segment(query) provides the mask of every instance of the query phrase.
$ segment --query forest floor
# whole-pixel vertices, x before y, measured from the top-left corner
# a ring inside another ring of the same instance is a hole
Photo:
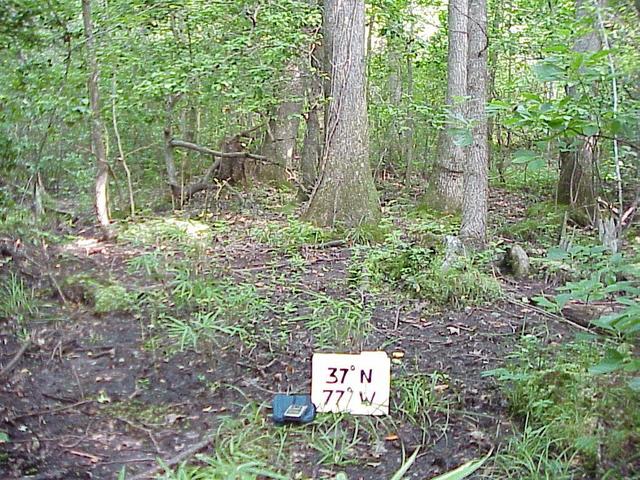
[[[271,193],[216,212],[170,212],[122,225],[117,242],[100,242],[94,229],[80,224],[64,231],[65,240],[45,247],[21,246],[0,268],[20,275],[33,290],[33,305],[21,323],[0,323],[0,366],[15,357],[28,334],[29,344],[0,385],[0,428],[11,441],[0,441],[0,477],[32,479],[100,479],[129,478],[153,468],[160,459],[178,469],[181,452],[197,453],[189,458],[191,465],[208,464],[218,472],[244,465],[248,471],[278,471],[286,478],[333,478],[342,471],[351,479],[388,479],[418,446],[423,446],[406,478],[430,478],[500,448],[515,428],[496,382],[482,373],[500,366],[523,334],[534,332],[548,344],[561,343],[579,330],[528,305],[528,300],[547,288],[541,280],[517,281],[495,268],[493,274],[503,286],[502,299],[484,305],[436,308],[426,300],[399,291],[352,281],[363,248],[353,242],[322,238],[318,232],[291,220],[286,195]],[[309,393],[312,352],[358,352],[362,350],[384,350],[393,358],[391,413],[386,418],[320,414],[311,425],[277,427],[270,421],[270,405],[274,392]],[[492,207],[506,224],[519,222],[526,213],[517,196],[494,191]],[[392,221],[401,232],[410,221],[400,215]]]

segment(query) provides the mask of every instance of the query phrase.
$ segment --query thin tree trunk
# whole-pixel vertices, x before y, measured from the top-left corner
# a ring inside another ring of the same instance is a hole
[[[378,222],[380,214],[378,197],[373,180],[369,160],[365,70],[365,9],[364,0],[326,0],[324,7],[324,37],[330,86],[324,91],[328,96],[325,119],[324,148],[319,178],[304,216],[318,225],[331,226],[338,224],[349,226]]]
[[[446,103],[448,110],[447,124],[439,136],[437,154],[433,183],[437,197],[435,201],[438,206],[446,210],[459,210],[462,204],[463,192],[463,180],[464,148],[456,138],[455,133],[456,129],[464,128],[463,122],[465,99],[467,94],[468,20],[468,0],[449,0],[448,35],[448,55],[447,90]]]
[[[174,107],[181,97],[179,94],[171,94],[166,99],[165,104],[166,108],[165,113],[165,125],[163,130],[164,142],[164,147],[165,167],[166,167],[168,183],[171,190],[173,200],[176,205],[181,205],[181,194],[182,188],[178,181],[174,157],[173,147],[171,143],[173,139],[173,115]]]
[[[126,157],[122,145],[117,119],[116,101],[117,97],[116,78],[114,74],[112,81],[112,122],[118,150],[119,154],[119,158],[122,164],[126,174],[129,198],[130,212],[132,217],[135,217],[135,205],[133,189],[130,170],[126,161]]]
[[[91,112],[91,131],[92,149],[96,159],[97,170],[95,182],[95,205],[98,222],[108,236],[110,222],[108,210],[107,190],[108,184],[108,167],[105,143],[103,137],[103,123],[101,119],[99,85],[99,69],[93,32],[93,27],[91,13],[91,0],[82,0],[82,12],[87,53],[87,62],[89,67],[88,88]]]
[[[414,131],[415,127],[414,123],[413,106],[414,83],[413,80],[413,59],[411,55],[407,55],[407,93],[405,101],[406,105],[406,123],[403,135],[403,147],[406,164],[405,177],[405,185],[409,186],[411,183],[413,172],[414,148]]]
[[[487,24],[487,0],[470,0],[469,7],[469,39],[468,90],[469,100],[467,108],[467,118],[472,126],[472,142],[468,149],[467,159],[464,178],[464,195],[462,209],[462,221],[460,235],[465,244],[475,247],[483,247],[486,241],[486,234],[488,203],[488,164],[489,154],[488,127],[486,110],[488,81],[487,74],[487,55],[488,47]]]
[[[593,224],[595,220],[596,202],[596,187],[594,171],[598,156],[598,144],[596,135],[585,138],[575,138],[570,141],[568,146],[560,155],[560,171],[558,185],[558,201],[570,206],[574,219],[582,224]],[[597,26],[594,19],[593,30],[575,41],[574,51],[582,53],[599,51],[601,47],[600,41],[597,31]],[[579,21],[591,15],[591,6],[589,0],[576,0],[576,15]],[[567,94],[573,97],[578,96],[578,91],[572,86],[567,89]]]
[[[265,165],[260,167],[259,176],[261,180],[276,183],[288,183],[291,179],[287,178],[286,172],[296,170],[295,159],[295,153],[300,117],[302,110],[303,83],[298,59],[294,59],[286,68],[283,90],[283,102],[277,107],[274,118],[268,122],[266,142],[264,152],[266,156],[276,161],[278,165]]]

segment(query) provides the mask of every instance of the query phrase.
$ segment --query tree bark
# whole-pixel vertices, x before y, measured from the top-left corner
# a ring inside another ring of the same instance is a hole
[[[166,98],[165,105],[165,123],[163,131],[164,141],[164,147],[165,167],[166,167],[168,183],[171,190],[173,200],[177,205],[181,205],[181,193],[182,189],[177,177],[177,172],[175,164],[172,141],[173,139],[173,117],[174,107],[181,97],[179,94],[171,94]]]
[[[107,190],[109,169],[106,154],[106,148],[103,136],[103,124],[100,111],[99,74],[99,67],[97,59],[91,12],[91,0],[82,0],[82,12],[87,54],[87,62],[89,69],[89,74],[87,83],[91,110],[91,135],[92,151],[95,156],[97,169],[95,180],[95,193],[94,198],[97,218],[101,227],[108,233],[110,222],[108,208]]]
[[[319,178],[304,216],[318,225],[329,226],[340,224],[351,226],[377,222],[380,216],[378,196],[374,184],[369,161],[365,71],[365,9],[364,0],[326,0],[324,6],[324,39],[327,58],[329,85],[326,91],[328,98],[325,118],[324,147]]]
[[[298,59],[294,59],[287,65],[283,87],[283,101],[276,109],[274,117],[268,122],[264,152],[265,156],[275,160],[278,165],[263,165],[259,170],[259,178],[264,181],[274,183],[288,183],[291,179],[287,178],[286,172],[296,170],[295,159],[295,150],[302,107],[303,85]]]
[[[474,247],[483,247],[486,241],[486,233],[488,202],[488,166],[489,154],[488,127],[486,110],[488,81],[487,68],[488,37],[487,32],[487,0],[469,0],[469,35],[467,87],[469,98],[467,109],[467,118],[472,127],[472,142],[468,149],[464,178],[464,194],[462,208],[462,219],[460,235],[465,244]]]
[[[446,210],[459,210],[462,204],[463,196],[463,178],[464,150],[463,146],[456,144],[455,132],[456,128],[464,128],[463,121],[465,106],[465,99],[467,95],[468,32],[468,13],[469,5],[468,0],[450,0],[448,14],[448,64],[446,105],[448,110],[447,115],[447,123],[439,136],[436,162],[434,173],[433,184],[436,196],[435,200],[438,206]]]
[[[322,151],[322,125],[321,120],[324,116],[323,111],[323,93],[321,73],[322,67],[320,58],[323,52],[322,45],[316,44],[312,50],[310,64],[305,76],[305,90],[308,106],[306,121],[306,127],[301,155],[301,163],[300,167],[303,187],[300,193],[301,197],[306,200],[316,182]]]
[[[558,202],[569,205],[575,220],[582,224],[590,224],[595,221],[596,199],[596,189],[594,169],[598,156],[598,144],[596,135],[589,137],[572,139],[566,149],[560,155],[560,171],[558,183]],[[590,52],[595,52],[601,49],[601,45],[597,30],[597,26],[594,20],[593,30],[577,39],[573,50],[581,53]],[[590,10],[591,6],[589,0],[576,0],[576,16],[579,21],[584,19],[591,15]],[[575,98],[579,93],[574,86],[567,88],[567,94]]]

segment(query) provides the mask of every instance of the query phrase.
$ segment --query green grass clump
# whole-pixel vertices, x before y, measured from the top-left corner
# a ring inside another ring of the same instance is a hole
[[[331,236],[329,231],[313,225],[307,222],[301,221],[293,217],[289,217],[284,225],[279,222],[270,222],[263,226],[254,228],[251,232],[251,236],[258,241],[269,245],[284,253],[296,253],[303,245],[310,245],[322,243],[331,239]]]
[[[23,280],[17,275],[13,273],[7,277],[0,280],[0,320],[5,319],[12,319],[20,323],[37,311],[36,300],[33,290],[27,287]]]
[[[361,299],[354,299],[350,298],[338,299],[322,294],[315,294],[313,298],[306,303],[305,312],[291,321],[303,321],[305,325],[313,334],[316,348],[321,349],[351,348],[366,338],[371,328],[371,312],[363,304]]]
[[[177,248],[184,248],[195,247],[209,242],[211,238],[211,229],[209,225],[203,222],[190,219],[186,220],[170,217],[164,218],[152,218],[133,223],[133,222],[126,225],[119,234],[119,238],[132,244],[137,246],[162,245]]]
[[[526,212],[526,218],[516,223],[502,226],[499,230],[499,235],[525,242],[536,242],[544,245],[556,243],[562,226],[566,207],[560,206],[550,201],[545,202],[538,202],[528,208]]]
[[[543,449],[555,476],[531,476],[531,471],[525,469],[522,474],[511,473],[508,478],[577,478],[558,473],[563,470],[606,478],[624,478],[632,464],[638,462],[637,453],[640,442],[640,392],[634,391],[625,384],[624,374],[594,375],[588,371],[602,356],[603,346],[591,341],[572,342],[561,346],[543,346],[535,336],[527,335],[512,355],[507,366],[488,372],[499,380],[508,399],[512,414],[525,421],[525,428],[521,438],[512,445],[521,450],[523,442],[535,441],[537,450],[546,445]]]
[[[135,295],[130,292],[128,292],[126,288],[118,284],[101,286],[95,290],[95,300],[94,311],[99,314],[104,314],[119,311],[131,311],[135,306]]]
[[[501,286],[495,277],[482,271],[471,259],[460,258],[447,269],[443,269],[443,256],[440,247],[418,247],[397,239],[383,247],[360,251],[350,268],[350,278],[359,282],[368,282],[376,287],[398,288],[415,296],[430,301],[433,305],[441,307],[448,306],[456,308],[483,304],[500,298],[502,294]]]

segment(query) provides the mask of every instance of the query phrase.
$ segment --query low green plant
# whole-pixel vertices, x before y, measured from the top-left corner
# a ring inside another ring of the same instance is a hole
[[[538,432],[537,441],[543,433],[550,450],[547,456],[561,460],[562,465],[571,459],[571,471],[575,474],[580,471],[590,474],[602,471],[605,467],[612,471],[624,472],[632,454],[640,443],[640,413],[636,407],[640,401],[640,392],[635,392],[626,385],[629,374],[621,371],[605,377],[594,375],[590,370],[612,346],[586,339],[561,345],[544,346],[536,336],[526,335],[509,358],[507,366],[486,373],[500,380],[512,412],[518,417],[525,420],[531,432]],[[530,478],[557,478],[534,476]]]
[[[442,399],[437,395],[436,387],[446,385],[448,378],[446,375],[439,372],[434,372],[430,374],[421,373],[407,374],[399,376],[395,376],[392,380],[392,392],[393,410],[400,413],[411,422],[415,422],[424,423],[425,418],[428,417],[435,407],[442,407]]]
[[[498,234],[502,236],[525,242],[533,242],[545,245],[549,245],[556,241],[561,229],[564,217],[565,207],[557,205],[553,202],[548,201],[546,202],[536,202],[526,210],[525,218],[515,223],[504,225],[498,229]]]
[[[443,256],[439,248],[432,247],[428,248],[416,246],[396,238],[391,242],[379,248],[372,248],[356,252],[355,258],[349,269],[350,279],[359,283],[364,283],[376,287],[399,288],[417,297],[429,300],[433,305],[441,307],[446,306],[457,308],[472,305],[477,305],[498,299],[502,294],[501,285],[495,277],[482,271],[471,259],[461,258],[447,268],[443,267]]]
[[[14,273],[12,273],[0,282],[0,318],[11,319],[21,323],[30,316],[37,312],[36,298],[33,289],[28,288],[20,276]]]
[[[153,250],[153,251],[134,256],[126,261],[128,273],[144,272],[148,276],[158,278],[163,271],[163,261],[164,257],[159,250]]]
[[[312,447],[319,453],[320,457],[317,463],[335,466],[345,466],[359,463],[359,460],[355,454],[355,449],[361,441],[357,420],[354,423],[354,429],[352,430],[346,427],[343,421],[344,415],[336,415],[328,418],[326,424],[314,429],[311,436]]]
[[[185,220],[171,217],[145,219],[137,222],[131,222],[125,225],[119,235],[120,239],[137,246],[147,246],[151,245],[182,249],[196,248],[204,244],[208,244],[211,239],[211,229],[209,225],[200,221],[189,219]]]
[[[489,474],[486,478],[497,479],[546,480],[571,480],[575,478],[575,462],[577,458],[576,451],[563,445],[568,440],[564,438],[555,438],[550,434],[547,426],[532,428],[526,420],[521,433],[517,433],[511,438],[506,446],[497,454]]]
[[[290,321],[303,321],[308,329],[313,333],[316,347],[320,349],[330,349],[352,347],[365,338],[370,329],[371,312],[363,304],[361,299],[354,299],[350,298],[338,299],[322,294],[314,294],[313,298],[306,303],[305,308],[307,312]]]
[[[311,245],[321,243],[331,239],[330,232],[321,228],[300,220],[294,217],[289,217],[284,225],[279,222],[270,222],[263,226],[252,229],[251,236],[258,241],[269,245],[284,253],[293,253],[298,251],[303,245]]]
[[[102,314],[119,311],[132,311],[136,305],[136,295],[128,290],[120,284],[113,284],[111,285],[103,286],[96,289],[95,294],[95,302],[94,311],[99,314]]]

